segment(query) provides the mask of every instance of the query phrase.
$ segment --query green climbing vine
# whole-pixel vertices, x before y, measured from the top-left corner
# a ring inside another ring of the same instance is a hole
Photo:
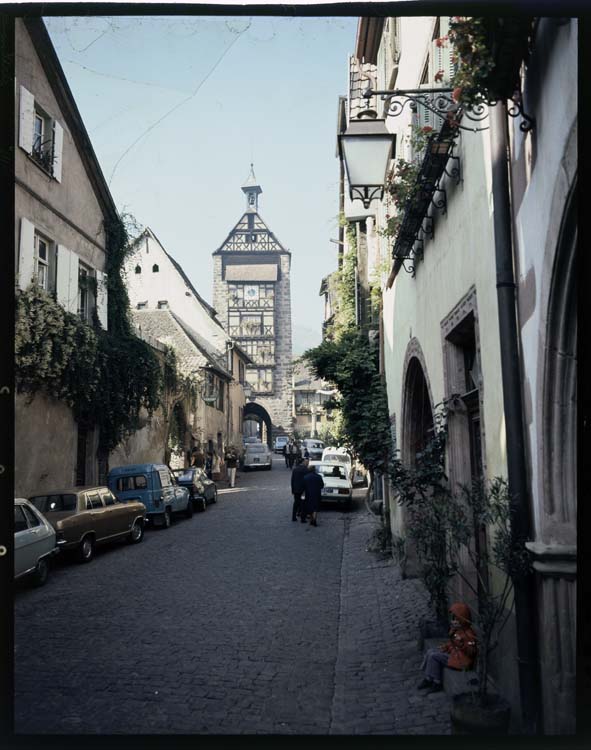
[[[125,218],[106,227],[109,306],[109,330],[104,332],[93,315],[94,326],[87,324],[77,316],[68,312],[48,293],[34,283],[25,290],[16,290],[15,348],[16,382],[18,391],[32,396],[38,391],[69,404],[77,421],[87,426],[97,426],[100,431],[100,448],[109,452],[137,428],[142,407],[151,415],[161,402],[163,383],[162,367],[151,347],[132,333],[127,292],[122,274],[123,264],[129,245],[128,227]]]

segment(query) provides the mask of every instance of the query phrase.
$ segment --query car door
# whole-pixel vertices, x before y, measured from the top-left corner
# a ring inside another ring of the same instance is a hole
[[[161,486],[160,490],[164,503],[163,512],[166,507],[170,507],[172,511],[176,511],[175,502],[175,497],[174,488],[171,481],[171,476],[169,470],[163,467],[157,470],[157,476],[154,477],[156,487],[158,484],[158,479]]]
[[[105,529],[106,535],[111,536],[124,533],[131,528],[131,519],[135,516],[136,512],[135,508],[130,507],[126,504],[119,502],[112,492],[107,488],[100,488],[99,493],[104,505]]]
[[[14,504],[14,574],[17,576],[32,568],[36,564],[35,555],[35,545],[37,537],[35,530],[29,528],[22,506],[19,504]]]
[[[86,516],[88,528],[85,531],[94,531],[96,541],[100,541],[109,535],[109,522],[107,516],[107,512],[104,506],[98,490],[93,490],[85,492],[86,504]]]
[[[189,491],[186,487],[181,487],[172,473],[169,472],[169,476],[174,496],[174,506],[173,510],[176,512],[186,509],[188,504],[188,497]]]

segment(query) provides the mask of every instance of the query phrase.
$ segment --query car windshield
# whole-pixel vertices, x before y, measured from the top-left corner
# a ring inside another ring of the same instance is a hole
[[[47,495],[37,496],[29,498],[31,503],[40,511],[43,513],[70,511],[76,510],[77,504],[77,496],[74,494],[51,494]]]
[[[324,447],[323,443],[319,442],[310,442],[306,444],[308,448],[319,449],[323,449]]]
[[[193,479],[194,471],[187,469],[183,469],[179,470],[174,470],[174,474],[178,482],[191,482]]]
[[[315,467],[316,468],[316,472],[326,477],[333,477],[339,479],[345,479],[347,478],[345,469],[343,467],[336,465],[324,464],[320,464]]]
[[[248,445],[246,449],[248,453],[266,453],[267,451],[267,447],[266,445],[258,444],[254,444],[252,445]]]

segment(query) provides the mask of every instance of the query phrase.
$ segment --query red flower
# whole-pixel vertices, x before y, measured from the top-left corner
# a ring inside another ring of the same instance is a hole
[[[435,82],[441,82],[444,76],[444,71],[442,70],[440,70],[435,74],[434,79]]]
[[[444,46],[446,41],[448,40],[448,36],[445,36],[438,38],[435,40],[436,46],[440,48]]]
[[[421,132],[426,133],[432,132],[433,130],[434,129],[430,126],[423,126],[421,130]]]
[[[461,96],[462,91],[462,87],[457,87],[455,88],[454,88],[452,93],[452,97],[454,101],[458,102]]]

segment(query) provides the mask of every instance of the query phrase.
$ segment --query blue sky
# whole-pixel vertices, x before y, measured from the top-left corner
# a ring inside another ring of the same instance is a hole
[[[262,191],[258,211],[279,240],[292,251],[291,291],[294,355],[320,342],[323,302],[318,293],[322,277],[335,269],[338,225],[338,162],[335,156],[338,95],[347,93],[348,56],[354,49],[357,18],[319,18],[169,16],[165,17],[76,17],[44,19],[118,208],[132,213],[142,226],[150,226],[169,252],[179,261],[201,295],[212,302],[212,254],[244,211],[245,199],[240,187],[248,176],[251,160]]]

